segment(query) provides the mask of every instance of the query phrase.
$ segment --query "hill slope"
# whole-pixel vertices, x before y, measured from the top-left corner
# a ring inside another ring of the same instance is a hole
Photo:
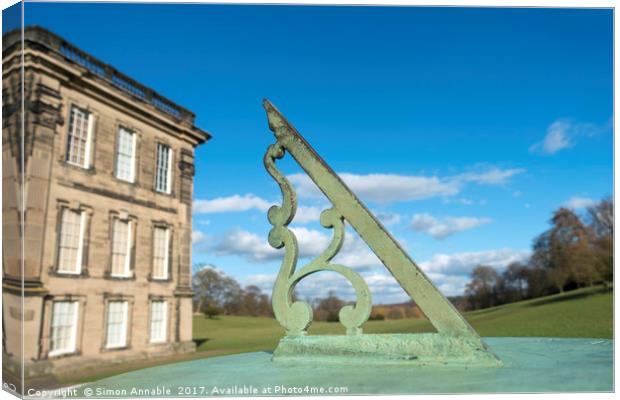
[[[588,288],[540,298],[508,304],[497,307],[465,313],[465,317],[482,336],[545,336],[566,337],[613,338],[613,294],[612,289]],[[202,316],[194,316],[194,336],[199,351],[208,350],[221,350],[225,353],[234,353],[269,349],[273,349],[284,332],[275,320],[269,318],[224,316],[210,320]],[[422,318],[379,321],[368,321],[363,327],[365,333],[382,333],[425,332],[434,330],[428,321]],[[312,324],[309,334],[344,334],[344,328],[338,323],[317,322]]]

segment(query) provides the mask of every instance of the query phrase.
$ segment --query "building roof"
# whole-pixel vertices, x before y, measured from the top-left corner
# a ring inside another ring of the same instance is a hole
[[[112,66],[98,59],[74,45],[68,42],[63,38],[48,30],[39,26],[28,26],[24,28],[23,41],[34,44],[45,49],[50,50],[66,60],[67,62],[77,64],[89,71],[92,75],[130,96],[153,107],[157,111],[179,122],[185,122],[192,126],[193,130],[199,134],[199,143],[205,142],[211,138],[211,133],[198,128],[194,125],[195,117],[194,113],[117,70]],[[22,38],[21,29],[17,29],[3,34],[3,54],[19,44]]]

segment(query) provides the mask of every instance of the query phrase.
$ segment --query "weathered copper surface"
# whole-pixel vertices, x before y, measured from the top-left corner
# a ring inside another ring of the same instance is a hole
[[[504,368],[471,368],[467,366],[415,366],[405,367],[401,364],[386,364],[379,367],[374,363],[361,363],[352,368],[345,368],[341,365],[321,362],[309,357],[294,363],[271,362],[269,352],[259,352],[208,358],[138,370],[98,381],[78,388],[78,396],[86,389],[128,390],[125,396],[117,394],[108,397],[127,397],[138,381],[141,388],[168,387],[174,392],[166,397],[177,395],[177,388],[199,388],[197,392],[180,393],[186,395],[201,397],[227,394],[231,396],[328,395],[456,393],[480,393],[609,392],[614,390],[613,357],[613,341],[596,339],[540,338],[485,338],[505,363]]]
[[[338,272],[350,281],[355,288],[357,299],[355,306],[346,306],[339,312],[340,321],[346,328],[347,335],[358,335],[362,333],[361,325],[368,319],[371,309],[371,296],[367,285],[359,274],[346,266],[330,263],[342,245],[345,231],[344,226],[345,220],[350,224],[425,314],[436,329],[437,335],[424,336],[424,340],[437,341],[435,348],[446,349],[445,343],[462,346],[462,352],[467,353],[466,349],[475,349],[474,353],[487,364],[500,365],[499,361],[488,349],[478,335],[454,307],[441,293],[376,218],[288,121],[267,99],[262,102],[267,113],[269,125],[277,140],[266,152],[264,162],[267,170],[280,186],[283,198],[283,206],[273,206],[268,212],[268,218],[273,227],[269,234],[269,244],[276,248],[286,248],[281,268],[275,283],[272,298],[274,313],[289,339],[281,341],[274,358],[293,356],[301,351],[327,354],[336,352],[332,342],[320,340],[309,346],[303,343],[304,339],[290,340],[290,337],[304,336],[312,320],[312,308],[304,301],[292,301],[292,294],[296,284],[310,274],[325,270]],[[285,151],[289,153],[334,206],[321,214],[321,225],[334,230],[333,241],[322,254],[297,271],[298,246],[294,233],[287,227],[295,215],[297,204],[295,191],[288,180],[275,166],[275,161],[284,157]],[[355,339],[359,346],[358,352],[376,355],[384,351],[372,340],[384,340],[368,334],[368,340]],[[416,341],[416,335],[407,335],[388,339],[395,341]],[[451,358],[450,351],[438,351],[435,356]],[[408,354],[401,359],[415,360],[415,354]],[[394,347],[403,349],[408,346],[402,344]]]

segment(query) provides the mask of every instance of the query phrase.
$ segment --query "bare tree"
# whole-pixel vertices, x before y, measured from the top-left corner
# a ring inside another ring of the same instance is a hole
[[[500,284],[501,278],[497,272],[491,266],[478,265],[480,266],[475,267],[472,273],[472,280],[467,284],[465,292],[472,309],[474,309],[491,307],[498,304],[499,297],[498,288]]]
[[[192,283],[195,295],[194,300],[195,310],[210,315],[216,315],[221,312],[228,315],[272,316],[269,296],[262,293],[259,287],[252,285],[242,288],[238,282],[233,278],[227,275],[216,267],[211,265],[204,265],[196,267],[197,271],[194,274]]]
[[[334,291],[329,291],[327,298],[317,299],[315,308],[315,314],[317,319],[321,320],[325,320],[330,322],[334,322],[338,321],[339,317],[339,310],[346,304],[343,300],[337,297]]]
[[[513,291],[514,293],[508,293],[505,295],[509,301],[513,301],[525,298],[528,281],[528,275],[529,273],[527,265],[520,262],[514,262],[509,264],[503,274],[505,284],[508,291]]]
[[[590,222],[590,226],[594,234],[593,242],[592,242],[596,268],[602,281],[606,286],[608,282],[613,281],[613,224],[614,220],[613,213],[613,200],[607,197],[588,209]]]
[[[613,237],[613,225],[614,221],[613,210],[613,200],[609,197],[602,200],[593,206],[587,208],[591,227],[594,233],[598,238],[605,237]]]

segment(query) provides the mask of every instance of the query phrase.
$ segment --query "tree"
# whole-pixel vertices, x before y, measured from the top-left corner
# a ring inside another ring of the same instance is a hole
[[[491,266],[478,265],[480,266],[475,267],[472,273],[472,280],[467,284],[465,292],[472,309],[487,308],[498,304],[499,297],[498,288],[501,284],[501,278],[497,272]]]
[[[207,306],[203,307],[203,314],[209,318],[209,319],[213,319],[213,317],[219,315],[221,311],[218,307],[208,304]]]
[[[391,319],[400,319],[404,318],[404,314],[401,308],[399,307],[391,307],[388,313],[388,318]]]
[[[194,274],[192,281],[192,285],[195,295],[196,311],[204,312],[205,307],[211,306],[219,308],[223,310],[225,314],[235,314],[240,310],[242,293],[240,285],[232,278],[212,265],[205,265]]]
[[[243,291],[242,298],[242,309],[244,314],[252,316],[258,316],[259,314],[258,306],[259,298],[261,294],[261,289],[254,285],[250,285],[245,287]]]
[[[500,277],[491,267],[479,266],[473,270],[471,282],[466,286],[465,297],[468,308],[481,308],[526,298],[531,298],[572,289],[582,286],[589,286],[600,283],[606,284],[613,281],[613,200],[608,197],[588,208],[585,223],[572,209],[560,208],[554,212],[550,221],[550,228],[535,238],[532,245],[532,254],[527,263],[510,263]],[[453,303],[459,304],[458,299],[452,299]]]
[[[405,308],[405,316],[408,318],[418,318],[422,317],[422,314],[420,310],[416,305],[411,302]]]
[[[316,318],[320,320],[325,320],[330,322],[334,322],[338,321],[339,317],[339,312],[341,308],[345,305],[345,302],[336,296],[334,291],[330,291],[326,298],[319,299],[315,302],[316,306],[314,308]]]
[[[524,299],[526,295],[525,289],[526,291],[528,280],[528,273],[529,273],[527,265],[520,262],[511,262],[503,273],[503,279],[505,283],[507,291],[504,295],[507,301],[514,301]]]
[[[562,207],[555,212],[551,220],[552,227],[536,238],[533,247],[532,261],[534,265],[545,270],[549,281],[556,287],[558,291],[563,292],[567,284],[571,283],[578,286],[591,285],[600,278],[594,262],[591,244],[592,232],[573,211]]]
[[[527,271],[527,288],[526,292],[528,298],[533,298],[543,296],[552,292],[546,270],[538,266],[530,265]]]
[[[587,209],[590,221],[590,226],[592,230],[597,237],[613,237],[613,225],[614,221],[613,212],[613,201],[609,196]]]
[[[195,293],[194,298],[194,304],[195,310],[204,313],[210,317],[223,313],[229,315],[272,316],[272,309],[269,296],[261,292],[259,286],[251,285],[242,288],[235,279],[227,275],[216,267],[211,265],[198,265],[192,281],[193,289]]]
[[[613,236],[604,236],[606,237],[597,238],[594,244],[594,248],[593,250],[595,266],[598,272],[600,279],[605,285],[609,282],[613,281]]]
[[[613,213],[613,202],[611,198],[607,198],[602,200],[594,206],[588,208],[588,213],[590,222],[589,224],[594,236],[592,241],[595,265],[600,277],[604,284],[613,280],[613,224],[614,220]]]
[[[260,288],[254,285],[249,285],[244,288],[242,296],[242,315],[259,316],[271,316],[271,307],[269,297],[261,292]]]

